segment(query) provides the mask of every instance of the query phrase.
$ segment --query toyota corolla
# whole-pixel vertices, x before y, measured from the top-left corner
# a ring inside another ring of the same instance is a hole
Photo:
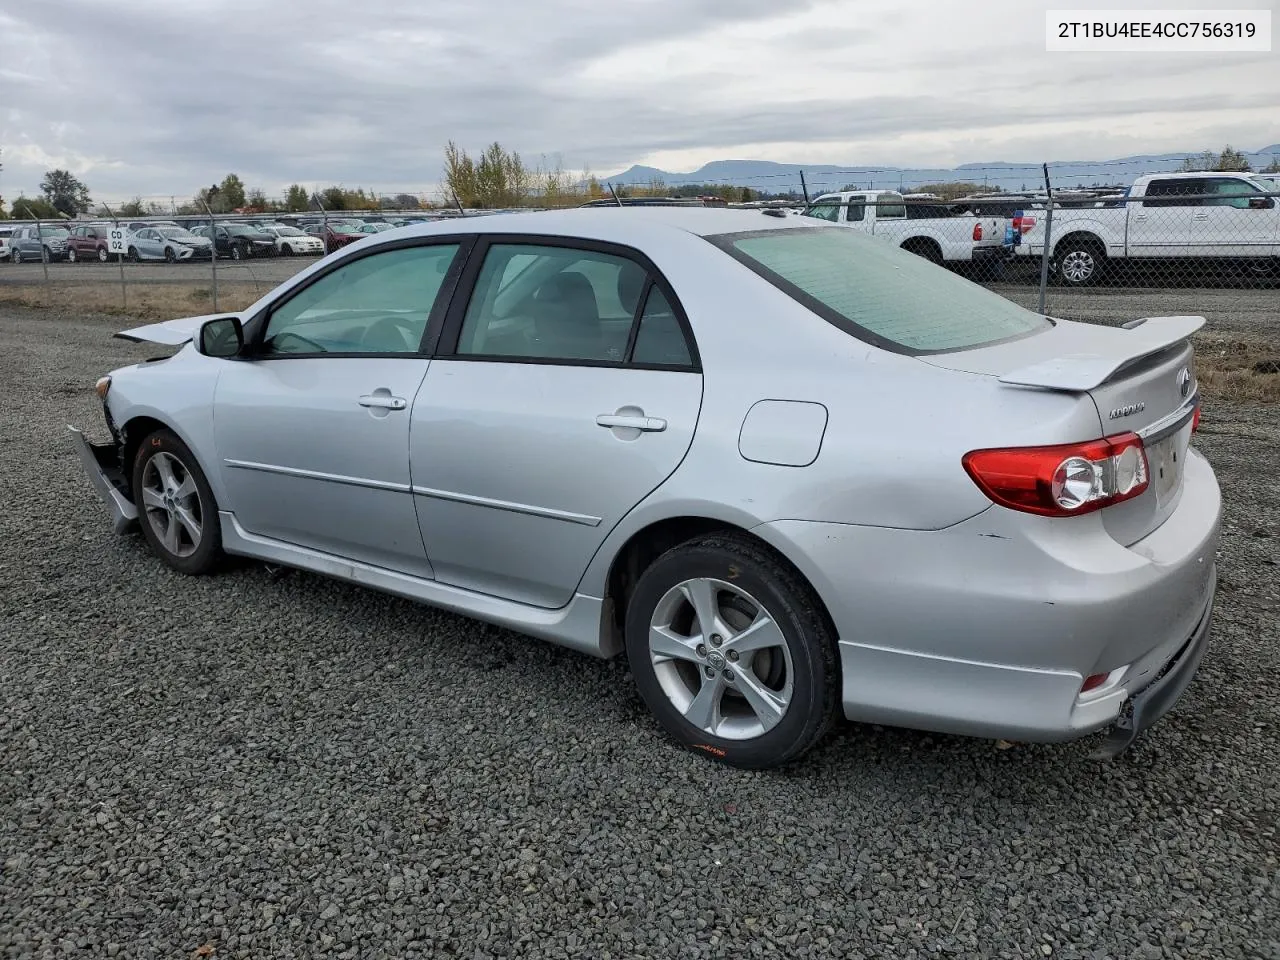
[[[159,559],[184,574],[208,574],[226,553],[258,558],[409,597],[602,657],[626,655],[643,699],[675,741],[733,765],[769,768],[800,757],[839,718],[1022,741],[1066,741],[1097,733],[1095,754],[1113,757],[1169,709],[1192,680],[1209,640],[1221,495],[1211,467],[1191,443],[1200,412],[1191,338],[1204,319],[1156,316],[1113,328],[1042,317],[906,252],[833,226],[770,212],[650,207],[502,215],[428,223],[376,234],[315,263],[241,313],[172,320],[119,334],[178,348],[169,358],[117,369],[97,383],[107,425],[99,443],[70,428],[75,447],[120,532],[136,526]]]

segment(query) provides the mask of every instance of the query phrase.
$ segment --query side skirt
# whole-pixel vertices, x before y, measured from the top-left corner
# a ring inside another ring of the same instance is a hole
[[[464,615],[530,635],[595,657],[610,658],[621,652],[621,646],[605,628],[604,600],[577,593],[566,606],[552,610],[530,606],[340,557],[250,533],[239,524],[233,513],[219,511],[223,549],[227,552],[300,569],[368,587]]]

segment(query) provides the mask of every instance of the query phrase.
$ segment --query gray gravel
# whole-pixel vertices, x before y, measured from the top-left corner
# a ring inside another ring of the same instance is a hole
[[[1280,432],[1274,409],[1210,408],[1200,444],[1216,464],[1228,501],[1215,643],[1184,702],[1120,763],[1087,763],[1082,745],[998,749],[992,742],[848,725],[800,765],[772,775],[735,772],[669,746],[645,713],[622,662],[602,663],[451,615],[301,573],[274,578],[254,563],[202,580],[167,573],[136,537],[115,538],[62,433],[68,420],[103,430],[89,386],[100,373],[149,352],[107,337],[122,322],[9,311],[0,315],[0,381],[8,386],[0,427],[0,625],[0,955],[182,957],[206,945],[216,957],[875,957],[1280,958],[1277,693]]]

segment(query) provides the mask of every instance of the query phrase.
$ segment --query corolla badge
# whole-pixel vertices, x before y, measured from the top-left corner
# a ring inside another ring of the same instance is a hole
[[[1118,419],[1130,416],[1141,412],[1145,410],[1145,401],[1139,401],[1139,402],[1112,409],[1109,414],[1109,419]]]
[[[1192,378],[1189,368],[1184,366],[1177,375],[1177,382],[1180,396],[1184,398],[1188,396],[1192,385]]]

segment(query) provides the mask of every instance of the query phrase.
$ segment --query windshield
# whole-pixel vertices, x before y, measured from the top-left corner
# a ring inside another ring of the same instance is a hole
[[[164,238],[177,239],[191,238],[195,236],[189,231],[182,228],[174,227],[167,227],[163,228],[158,228],[158,231]]]
[[[58,227],[42,226],[38,233],[45,238],[57,239],[61,239],[69,237],[69,232],[66,228]]]
[[[292,237],[307,236],[304,232],[296,228],[287,226],[274,228],[277,235],[287,237]]]
[[[329,226],[334,233],[343,234],[352,234],[361,232],[359,226],[348,223],[338,223],[330,222]]]
[[[1260,176],[1255,176],[1251,178],[1252,182],[1259,186],[1264,192],[1270,193],[1280,192],[1280,179]]]
[[[1049,328],[1051,322],[972,282],[894,246],[842,228],[814,227],[794,229],[775,229],[717,236],[707,239],[809,309],[850,334],[896,352],[933,353],[977,347],[1025,336]]]
[[[239,236],[256,235],[259,231],[250,227],[242,225],[227,225],[226,229],[233,235]]]

